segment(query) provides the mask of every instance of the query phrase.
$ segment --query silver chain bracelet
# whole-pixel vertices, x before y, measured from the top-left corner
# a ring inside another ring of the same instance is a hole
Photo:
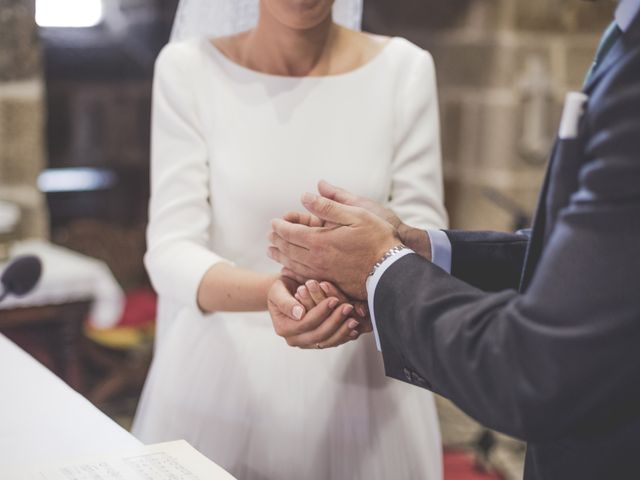
[[[369,276],[373,276],[378,268],[389,258],[397,254],[403,250],[407,249],[406,245],[400,244],[389,249],[375,265],[369,274]]]

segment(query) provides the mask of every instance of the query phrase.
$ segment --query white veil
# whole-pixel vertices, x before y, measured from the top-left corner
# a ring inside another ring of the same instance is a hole
[[[259,0],[181,0],[178,7],[171,37],[171,42],[196,38],[225,36],[251,29],[257,24],[259,12]],[[363,0],[335,0],[333,11],[333,17],[335,22],[354,30],[360,30],[362,18]]]

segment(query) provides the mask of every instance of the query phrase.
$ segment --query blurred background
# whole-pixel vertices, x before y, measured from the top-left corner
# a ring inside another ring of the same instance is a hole
[[[178,0],[0,0],[0,268],[9,256],[24,252],[42,255],[56,273],[43,284],[46,291],[30,303],[3,303],[0,307],[0,332],[13,339],[123,425],[129,425],[152,353],[155,300],[142,264],[148,195],[151,86],[155,57],[168,39]],[[615,2],[592,3],[581,0],[365,0],[364,29],[375,33],[404,36],[433,53],[439,78],[447,205],[453,228],[513,230],[529,224],[556,130],[565,93],[580,88],[602,31],[610,21]],[[442,399],[439,406],[447,458],[447,478],[521,478],[523,446],[518,442],[486,432]]]

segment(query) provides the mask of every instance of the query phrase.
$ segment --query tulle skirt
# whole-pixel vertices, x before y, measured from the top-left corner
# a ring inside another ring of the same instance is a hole
[[[146,443],[185,439],[240,480],[388,480],[419,479],[436,480],[442,478],[442,452],[437,418],[432,393],[385,377],[381,354],[376,350],[373,335],[368,335],[339,349],[305,350],[291,348],[274,333],[267,313],[220,313],[206,316],[161,302],[156,353],[134,423],[134,434]]]

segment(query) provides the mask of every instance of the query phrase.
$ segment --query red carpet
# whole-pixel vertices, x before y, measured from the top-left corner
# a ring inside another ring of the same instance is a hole
[[[445,480],[504,480],[500,475],[493,473],[484,473],[475,468],[474,456],[466,452],[451,450],[445,450],[444,457],[444,476]]]

